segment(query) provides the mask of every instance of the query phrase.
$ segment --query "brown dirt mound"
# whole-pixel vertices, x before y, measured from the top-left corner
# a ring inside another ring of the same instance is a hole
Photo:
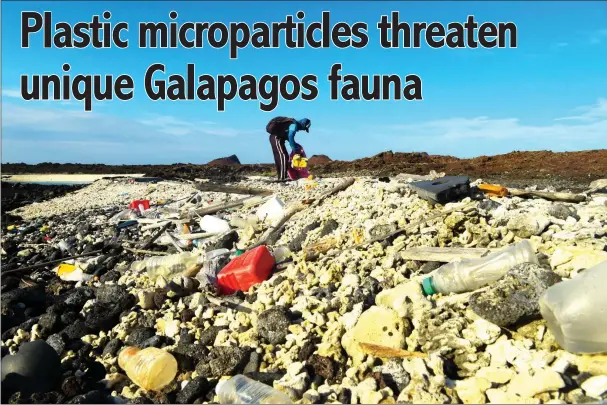
[[[233,155],[226,157],[215,159],[207,163],[210,165],[240,165],[241,163],[236,155],[233,154]]]
[[[360,159],[348,162],[340,161],[333,161],[316,169],[325,172],[335,172],[342,171],[365,172],[376,175],[389,175],[401,173],[424,174],[431,170],[442,171],[452,175],[461,174],[468,174],[472,176],[505,175],[514,178],[523,178],[542,177],[550,175],[579,178],[598,178],[607,173],[607,149],[589,151],[556,153],[549,151],[513,152],[502,155],[476,157],[471,159],[461,159],[450,156],[430,155],[426,153],[394,153],[390,151],[384,152],[369,158]]]
[[[332,161],[328,156],[324,155],[314,155],[308,159],[308,164],[313,165],[317,165],[326,164]]]

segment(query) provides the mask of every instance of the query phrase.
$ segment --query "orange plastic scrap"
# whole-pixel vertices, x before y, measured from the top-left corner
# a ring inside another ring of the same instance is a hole
[[[191,233],[188,225],[187,224],[183,224],[183,234],[187,234]],[[190,246],[193,242],[190,240],[186,241],[185,242],[186,246]]]
[[[489,196],[492,196],[503,197],[508,195],[508,189],[499,185],[489,184],[480,184],[478,187],[479,190],[483,192]]]
[[[309,180],[307,184],[304,185],[305,190],[308,191],[318,186],[318,183],[313,181]]]
[[[401,349],[395,348],[379,345],[369,343],[359,342],[359,346],[365,354],[369,354],[375,357],[388,359],[391,358],[426,358],[429,356],[425,353],[421,352],[412,352]]]

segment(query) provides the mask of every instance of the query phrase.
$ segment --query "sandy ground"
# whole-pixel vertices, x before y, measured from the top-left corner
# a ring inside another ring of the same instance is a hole
[[[107,174],[103,175],[101,174],[97,175],[93,174],[28,174],[26,175],[3,175],[2,180],[10,181],[29,182],[92,182],[105,177],[118,177],[122,176],[129,177],[143,177],[145,174]]]

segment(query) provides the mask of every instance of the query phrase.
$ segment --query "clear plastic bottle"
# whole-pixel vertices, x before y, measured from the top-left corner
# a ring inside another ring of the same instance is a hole
[[[512,268],[519,264],[527,262],[539,264],[529,240],[524,240],[508,248],[480,258],[456,260],[442,266],[431,276],[423,280],[422,285],[424,292],[428,295],[439,293],[460,293],[473,291],[500,279]]]
[[[113,224],[118,224],[121,220],[126,219],[130,219],[131,214],[132,210],[130,209],[125,209],[119,212],[109,219],[109,222]]]
[[[190,252],[184,252],[182,253],[172,255],[151,257],[141,261],[136,261],[131,266],[131,270],[135,272],[139,272],[145,269],[148,273],[149,277],[153,279],[160,275],[167,279],[173,276],[178,275],[186,271],[195,265],[200,263],[204,256],[196,255]]]
[[[120,352],[118,360],[118,364],[126,373],[129,378],[137,385],[145,390],[158,391],[173,381],[177,373],[178,369],[177,361],[171,354],[164,350],[153,347],[149,347],[142,350],[136,347],[127,347]]]
[[[223,380],[218,383],[216,387],[216,392],[219,398],[219,404],[289,404],[293,403],[289,396],[267,385],[249,378],[243,375],[239,374],[227,380]]]
[[[607,283],[607,260],[585,270],[571,280],[566,280],[549,287],[539,300],[540,311],[548,326],[560,346],[571,353],[586,353],[591,354],[607,352],[607,295],[604,290]]]

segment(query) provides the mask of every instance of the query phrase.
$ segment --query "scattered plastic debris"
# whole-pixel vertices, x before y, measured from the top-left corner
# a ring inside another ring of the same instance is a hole
[[[3,375],[2,403],[33,402],[56,403],[258,403],[568,403],[599,402],[605,399],[607,364],[602,286],[607,282],[601,270],[607,261],[607,204],[599,181],[591,191],[580,194],[528,187],[521,193],[505,183],[508,194],[483,182],[433,172],[427,175],[307,179],[281,184],[267,183],[263,177],[241,180],[221,186],[203,181],[205,189],[188,182],[151,180],[145,183],[121,179],[103,180],[56,198],[22,207],[23,221],[7,224],[2,236],[2,364],[26,353],[28,343],[44,342],[59,359],[35,363],[29,372],[42,386],[51,369],[57,380],[35,392]],[[436,185],[420,187],[419,180]]]

